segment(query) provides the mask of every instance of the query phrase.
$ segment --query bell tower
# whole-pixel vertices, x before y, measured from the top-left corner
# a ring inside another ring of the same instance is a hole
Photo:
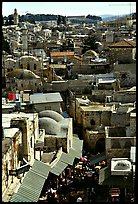
[[[13,18],[14,20],[14,24],[17,25],[18,25],[19,21],[19,18],[16,7],[14,10]]]

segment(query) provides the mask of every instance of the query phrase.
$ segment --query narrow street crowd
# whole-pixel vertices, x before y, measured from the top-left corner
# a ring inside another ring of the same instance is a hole
[[[104,167],[106,166],[106,161],[99,162],[96,166],[91,164],[89,156],[84,155],[84,156],[79,159],[75,159],[74,161],[74,165],[73,166],[69,165],[68,166],[65,170],[59,177],[51,175],[46,183],[45,191],[40,201],[56,203],[58,202],[60,203],[67,202],[96,202],[98,196],[101,192],[101,188],[99,184],[98,185],[99,177],[99,170]]]

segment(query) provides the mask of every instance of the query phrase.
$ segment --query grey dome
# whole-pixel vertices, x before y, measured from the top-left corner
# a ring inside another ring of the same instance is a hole
[[[5,76],[9,77],[7,78],[14,77],[18,79],[34,79],[41,78],[32,72],[33,71],[22,69],[16,69],[12,71],[6,74],[8,75]]]
[[[130,169],[130,162],[128,161],[118,161],[115,166],[114,169],[117,170],[126,170]]]
[[[47,117],[48,117],[55,120],[57,122],[58,122],[64,119],[64,117],[62,115],[55,111],[51,110],[45,110],[40,112],[39,112],[38,116],[40,117],[38,118]]]
[[[39,128],[41,129],[45,129],[46,133],[46,134],[57,135],[60,131],[60,127],[57,122],[53,119],[48,117],[42,117],[44,118],[39,118]]]

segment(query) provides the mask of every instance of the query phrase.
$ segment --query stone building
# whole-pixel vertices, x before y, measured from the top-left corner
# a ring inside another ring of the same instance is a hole
[[[135,146],[136,144],[136,136],[129,134],[128,133],[127,129],[124,127],[105,127],[105,131],[106,137],[105,144],[106,156],[108,164],[110,163],[111,159],[116,157],[117,158],[129,158],[130,156],[130,152],[131,146]]]
[[[5,71],[4,69],[5,73],[6,74],[11,71],[15,70],[16,66],[16,60],[15,60],[12,58],[7,58],[4,62],[4,67]]]
[[[31,94],[30,97],[30,104],[32,104],[36,111],[37,112],[39,112],[45,110],[53,110],[59,112],[57,113],[62,113],[61,104],[63,101],[63,100],[59,92],[54,92],[56,93],[48,93],[42,94],[44,93]]]
[[[33,165],[36,154],[35,149],[35,145],[40,139],[38,123],[38,114],[36,113],[31,113],[27,114],[19,112],[18,113],[4,114],[2,114],[2,120],[3,132],[2,137],[3,135],[2,146],[2,200],[5,202],[9,201],[12,195],[17,191],[25,177],[27,171],[29,171],[31,165]]]
[[[16,64],[16,68],[25,69],[29,70],[40,76],[41,76],[42,69],[43,65],[43,63],[42,59],[32,56],[29,56],[25,55],[27,56],[22,56],[17,60]]]
[[[117,102],[126,103],[134,103],[136,100],[136,86],[123,90],[121,90],[114,92],[113,96],[113,100]]]
[[[74,52],[50,52],[49,55],[51,62],[51,63],[58,64],[58,63],[63,64],[72,63],[77,64],[81,64],[81,58],[77,56],[74,55]]]
[[[28,89],[36,92],[40,89],[41,89],[41,82],[42,82],[40,77],[32,72],[32,71],[25,69],[26,70],[22,69],[15,69],[14,71],[10,72],[7,74],[6,83],[6,88],[12,90],[16,91],[17,90],[21,91],[28,90]]]
[[[6,196],[8,196],[8,190],[12,183],[16,181],[18,183],[21,181],[13,176],[15,175],[10,174],[11,171],[17,169],[19,166],[20,168],[21,161],[19,158],[19,147],[21,144],[22,132],[18,129],[20,128],[10,128],[4,127],[6,128],[2,128],[3,137],[2,140],[2,198]]]
[[[129,130],[130,124],[131,112],[135,110],[135,107],[133,103],[129,103],[123,104],[116,102],[112,102],[106,101],[103,103],[92,102],[87,98],[74,98],[74,103],[70,104],[69,112],[70,114],[73,118],[78,127],[77,131],[81,139],[82,137],[84,141],[84,142],[88,149],[91,149],[94,153],[101,152],[105,151],[106,148],[105,143],[105,128],[106,126],[119,128],[127,128],[127,134],[129,134],[130,130],[130,128]],[[135,129],[133,125],[133,127],[133,132],[136,132],[134,131]],[[133,121],[132,124],[134,125]]]
[[[82,63],[85,64],[90,64],[92,59],[93,61],[94,59],[99,57],[98,53],[96,53],[96,52],[92,50],[89,50],[85,52],[82,56]]]
[[[117,59],[119,60],[117,61],[121,64],[122,63],[131,63],[135,60],[133,59],[137,59],[133,56],[136,56],[136,42],[132,40],[122,40],[124,41],[117,42],[110,45],[109,46],[110,50],[111,48],[111,52],[115,54]]]
[[[50,152],[57,151],[61,146],[63,150],[63,151],[67,153],[69,152],[69,150],[72,146],[73,135],[73,131],[72,118],[64,118],[62,115],[55,111],[51,110],[47,110],[39,112],[39,128],[41,129],[45,129],[44,146],[47,147],[47,151]]]
[[[16,113],[4,114],[2,114],[3,123],[2,121],[3,127],[21,128],[20,129],[22,133],[21,142],[21,143],[18,150],[19,152],[19,157],[20,161],[22,161],[24,157],[31,165],[33,162],[35,157],[34,153],[34,149],[35,143],[38,138],[39,134],[38,122],[38,114],[36,113],[18,113],[14,112]]]

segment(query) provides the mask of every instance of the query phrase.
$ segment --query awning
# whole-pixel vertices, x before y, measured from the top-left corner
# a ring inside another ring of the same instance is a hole
[[[60,158],[60,161],[64,162],[64,163],[72,165],[74,161],[74,158],[71,154],[67,153],[69,154],[62,152],[62,154]]]
[[[81,152],[82,151],[83,141],[84,140],[80,140],[78,137],[74,136],[73,135],[72,147],[78,151]]]
[[[61,174],[68,165],[68,164],[63,162],[59,160],[51,169],[50,172],[58,176]]]
[[[107,179],[111,176],[111,172],[109,167],[106,167],[99,170],[99,183],[101,186],[106,179]]]
[[[24,179],[23,182],[19,188],[18,192],[14,194],[10,202],[37,202],[40,196],[41,192],[42,189],[46,179],[47,179],[49,172],[50,167],[46,164],[40,161],[35,160],[31,170],[26,174]]]
[[[23,181],[23,182],[19,188],[18,192],[14,194],[10,202],[37,202],[41,193],[41,191],[42,189],[46,178],[35,172],[31,170],[30,170],[26,175]]]
[[[49,173],[50,167],[51,166],[49,166],[45,163],[41,161],[35,160],[35,161],[32,167],[32,170],[36,172],[37,173],[38,173],[46,178],[47,178]]]
[[[90,158],[90,164],[94,165],[95,164],[101,161],[106,160],[106,156],[104,151],[103,153],[93,156]]]

